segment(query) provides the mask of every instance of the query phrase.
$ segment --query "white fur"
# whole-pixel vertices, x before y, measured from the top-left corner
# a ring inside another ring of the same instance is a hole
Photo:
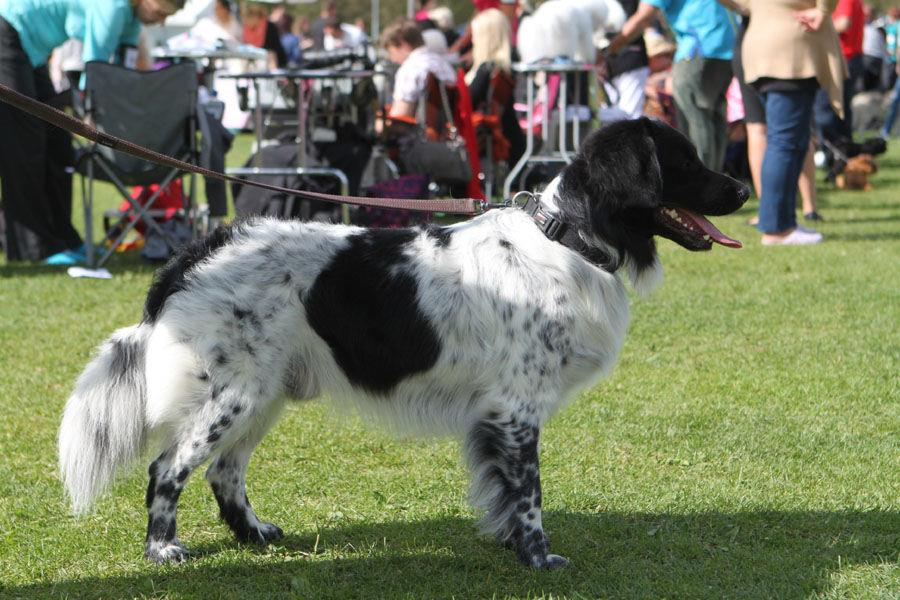
[[[517,37],[517,48],[523,62],[530,63],[564,57],[577,62],[594,63],[596,56],[596,46],[602,47],[608,33],[620,30],[625,20],[624,11],[616,0],[549,0],[539,6],[534,13],[521,21]]]
[[[151,331],[147,326],[134,326],[118,330],[99,348],[95,357],[78,379],[73,392],[65,407],[58,442],[61,477],[68,491],[74,512],[81,513],[88,509],[95,498],[111,483],[118,468],[129,467],[138,456],[145,442],[146,424],[146,411],[143,400],[145,395],[143,378],[136,372],[122,378],[120,366],[115,364],[121,356],[117,343],[133,343],[138,348],[143,346]],[[144,364],[143,351],[138,350],[134,360],[140,360],[140,369]]]

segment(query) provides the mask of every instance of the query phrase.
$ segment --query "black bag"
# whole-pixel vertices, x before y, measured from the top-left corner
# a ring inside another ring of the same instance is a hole
[[[399,142],[400,156],[403,165],[408,173],[426,174],[430,176],[434,182],[453,186],[466,184],[472,179],[472,170],[469,160],[465,141],[459,134],[453,123],[453,118],[446,90],[442,82],[437,82],[447,127],[447,134],[445,140],[429,140],[421,128],[416,128]]]
[[[424,174],[429,175],[437,184],[464,185],[468,183],[472,176],[472,172],[464,142],[460,139],[444,141],[428,140],[423,132],[419,131],[401,140],[399,144],[402,163],[407,173]]]

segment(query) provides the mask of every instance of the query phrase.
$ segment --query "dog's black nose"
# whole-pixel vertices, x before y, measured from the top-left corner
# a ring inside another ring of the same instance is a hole
[[[738,183],[737,197],[741,204],[745,203],[749,199],[750,195],[750,189],[748,185],[742,183]]]

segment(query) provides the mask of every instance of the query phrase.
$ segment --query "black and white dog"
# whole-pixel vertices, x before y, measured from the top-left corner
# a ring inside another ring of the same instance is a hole
[[[142,322],[114,333],[83,372],[65,409],[59,437],[60,469],[75,512],[82,511],[110,484],[117,469],[135,461],[148,447],[162,451],[148,468],[146,557],[157,562],[184,560],[187,552],[175,535],[178,497],[194,469],[212,458],[206,474],[224,519],[240,541],[263,543],[282,537],[282,530],[257,518],[245,495],[245,473],[252,451],[278,417],[287,398],[304,399],[325,395],[408,430],[459,434],[472,475],[471,502],[484,511],[483,528],[514,549],[521,562],[541,569],[562,566],[567,560],[550,552],[542,526],[538,444],[541,427],[555,412],[613,368],[628,325],[628,300],[620,273],[626,271],[638,292],[646,292],[662,279],[653,237],[664,236],[691,250],[708,250],[714,242],[739,247],[701,215],[725,215],[738,209],[748,197],[747,186],[703,167],[691,142],[671,128],[645,119],[616,123],[587,137],[579,154],[530,209],[493,210],[467,222],[446,227],[388,230],[261,219],[218,230],[161,268],[148,294]]]

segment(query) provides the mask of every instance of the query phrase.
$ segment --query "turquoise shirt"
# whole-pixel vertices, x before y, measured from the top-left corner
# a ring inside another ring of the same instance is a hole
[[[897,50],[898,34],[898,22],[894,22],[889,24],[885,27],[886,39],[888,58],[891,63],[896,63],[897,59],[896,50]]]
[[[678,61],[698,57],[731,60],[735,39],[735,25],[731,14],[715,0],[641,0],[662,10],[676,36],[677,48],[673,60]]]
[[[83,60],[87,62],[95,60],[110,61],[120,44],[137,45],[141,25],[129,0],[0,0],[0,15],[18,32],[22,47],[34,68],[46,64],[52,51],[69,39],[74,38],[83,41]]]

